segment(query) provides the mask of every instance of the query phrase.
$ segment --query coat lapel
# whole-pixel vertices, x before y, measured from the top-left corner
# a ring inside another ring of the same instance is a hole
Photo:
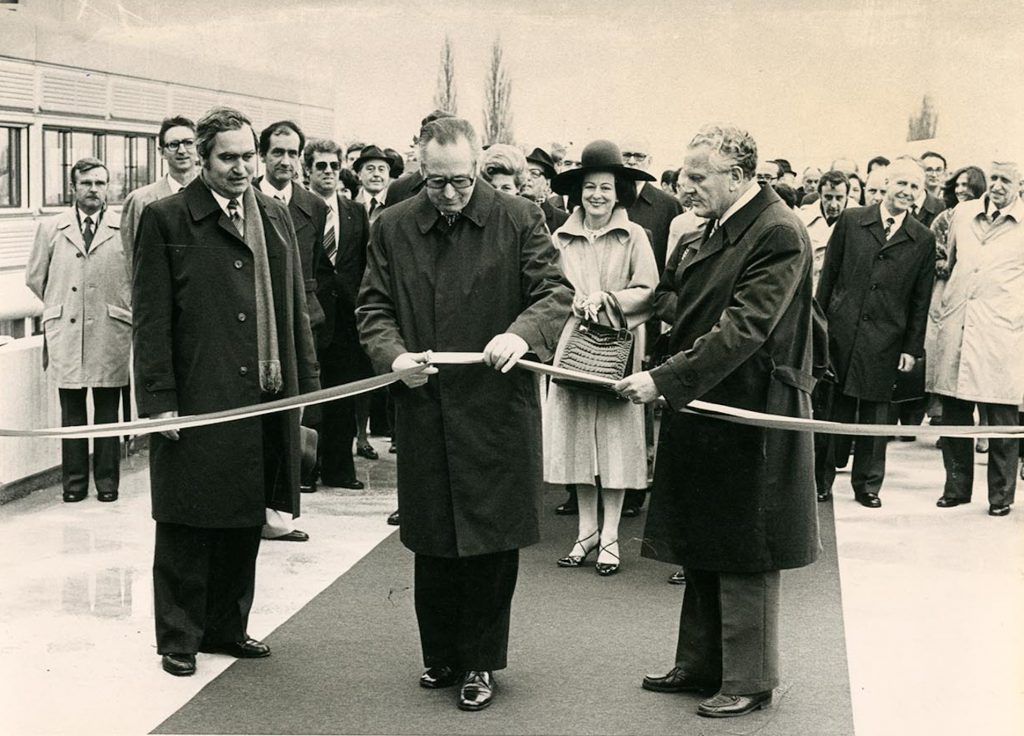
[[[106,214],[101,221],[100,225],[95,234],[91,248],[93,250],[112,238],[120,235],[120,227],[118,223],[109,221]],[[118,238],[118,244],[120,248],[120,242]]]
[[[74,207],[72,209],[62,214],[63,220],[57,225],[57,229],[61,231],[66,239],[80,252],[85,256],[86,250],[84,240],[78,225]]]
[[[859,219],[860,224],[865,227],[874,238],[880,247],[884,247],[886,243],[884,228],[881,222],[880,207],[876,204],[863,209]]]

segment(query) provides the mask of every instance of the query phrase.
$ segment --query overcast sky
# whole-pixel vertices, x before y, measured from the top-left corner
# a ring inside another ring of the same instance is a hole
[[[1024,141],[1021,76],[1024,65],[1024,4],[1017,2],[930,0],[779,0],[775,2],[695,0],[432,0],[223,0],[215,5],[202,0],[122,0],[141,12],[163,41],[185,49],[199,62],[205,53],[228,56],[245,65],[269,65],[315,77],[307,87],[333,90],[338,135],[405,149],[432,102],[442,41],[447,33],[454,44],[459,113],[479,126],[482,118],[483,84],[491,42],[500,34],[511,79],[516,138],[526,146],[637,134],[651,141],[657,170],[680,162],[685,144],[704,121],[731,121],[753,131],[764,157],[786,156],[798,167],[846,154],[864,161],[873,153],[901,153],[909,116],[925,93],[931,94],[939,113],[938,141],[953,159],[987,158],[993,148],[1002,152]],[[213,22],[218,12],[231,18]]]

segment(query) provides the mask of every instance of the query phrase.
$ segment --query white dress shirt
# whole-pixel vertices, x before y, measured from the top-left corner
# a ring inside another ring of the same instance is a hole
[[[259,189],[265,194],[270,197],[279,199],[283,201],[285,205],[289,205],[292,194],[292,183],[290,180],[283,189],[278,189],[269,183],[268,179],[264,176],[259,183]]]

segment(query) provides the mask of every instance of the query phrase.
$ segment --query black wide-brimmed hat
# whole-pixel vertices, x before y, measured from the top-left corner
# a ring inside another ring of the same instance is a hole
[[[557,173],[552,157],[544,150],[538,147],[526,156],[526,162],[534,164],[538,166],[544,171],[544,175],[549,179],[553,179]]]
[[[577,168],[562,172],[552,180],[552,190],[559,194],[569,194],[575,184],[580,181],[587,173],[598,172],[608,172],[631,181],[655,181],[655,177],[640,169],[624,166],[620,148],[613,142],[606,140],[597,140],[591,142],[584,148],[580,158],[582,164]]]
[[[359,156],[354,162],[352,168],[357,174],[364,164],[371,160],[381,160],[387,163],[391,166],[392,162],[389,156],[382,149],[375,145],[371,144],[363,148]]]

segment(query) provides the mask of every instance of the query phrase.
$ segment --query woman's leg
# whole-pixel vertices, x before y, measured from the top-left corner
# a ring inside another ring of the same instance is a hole
[[[625,494],[624,489],[617,489],[601,488],[601,497],[604,513],[601,527],[600,540],[600,551],[597,562],[607,564],[618,564],[619,560],[618,529],[622,511]]]
[[[566,566],[576,566],[570,562],[567,565],[566,561],[585,557],[599,545],[598,529],[598,492],[595,486],[587,484],[577,484],[577,493],[579,509],[579,517],[577,538],[567,558],[562,558],[559,562]]]

